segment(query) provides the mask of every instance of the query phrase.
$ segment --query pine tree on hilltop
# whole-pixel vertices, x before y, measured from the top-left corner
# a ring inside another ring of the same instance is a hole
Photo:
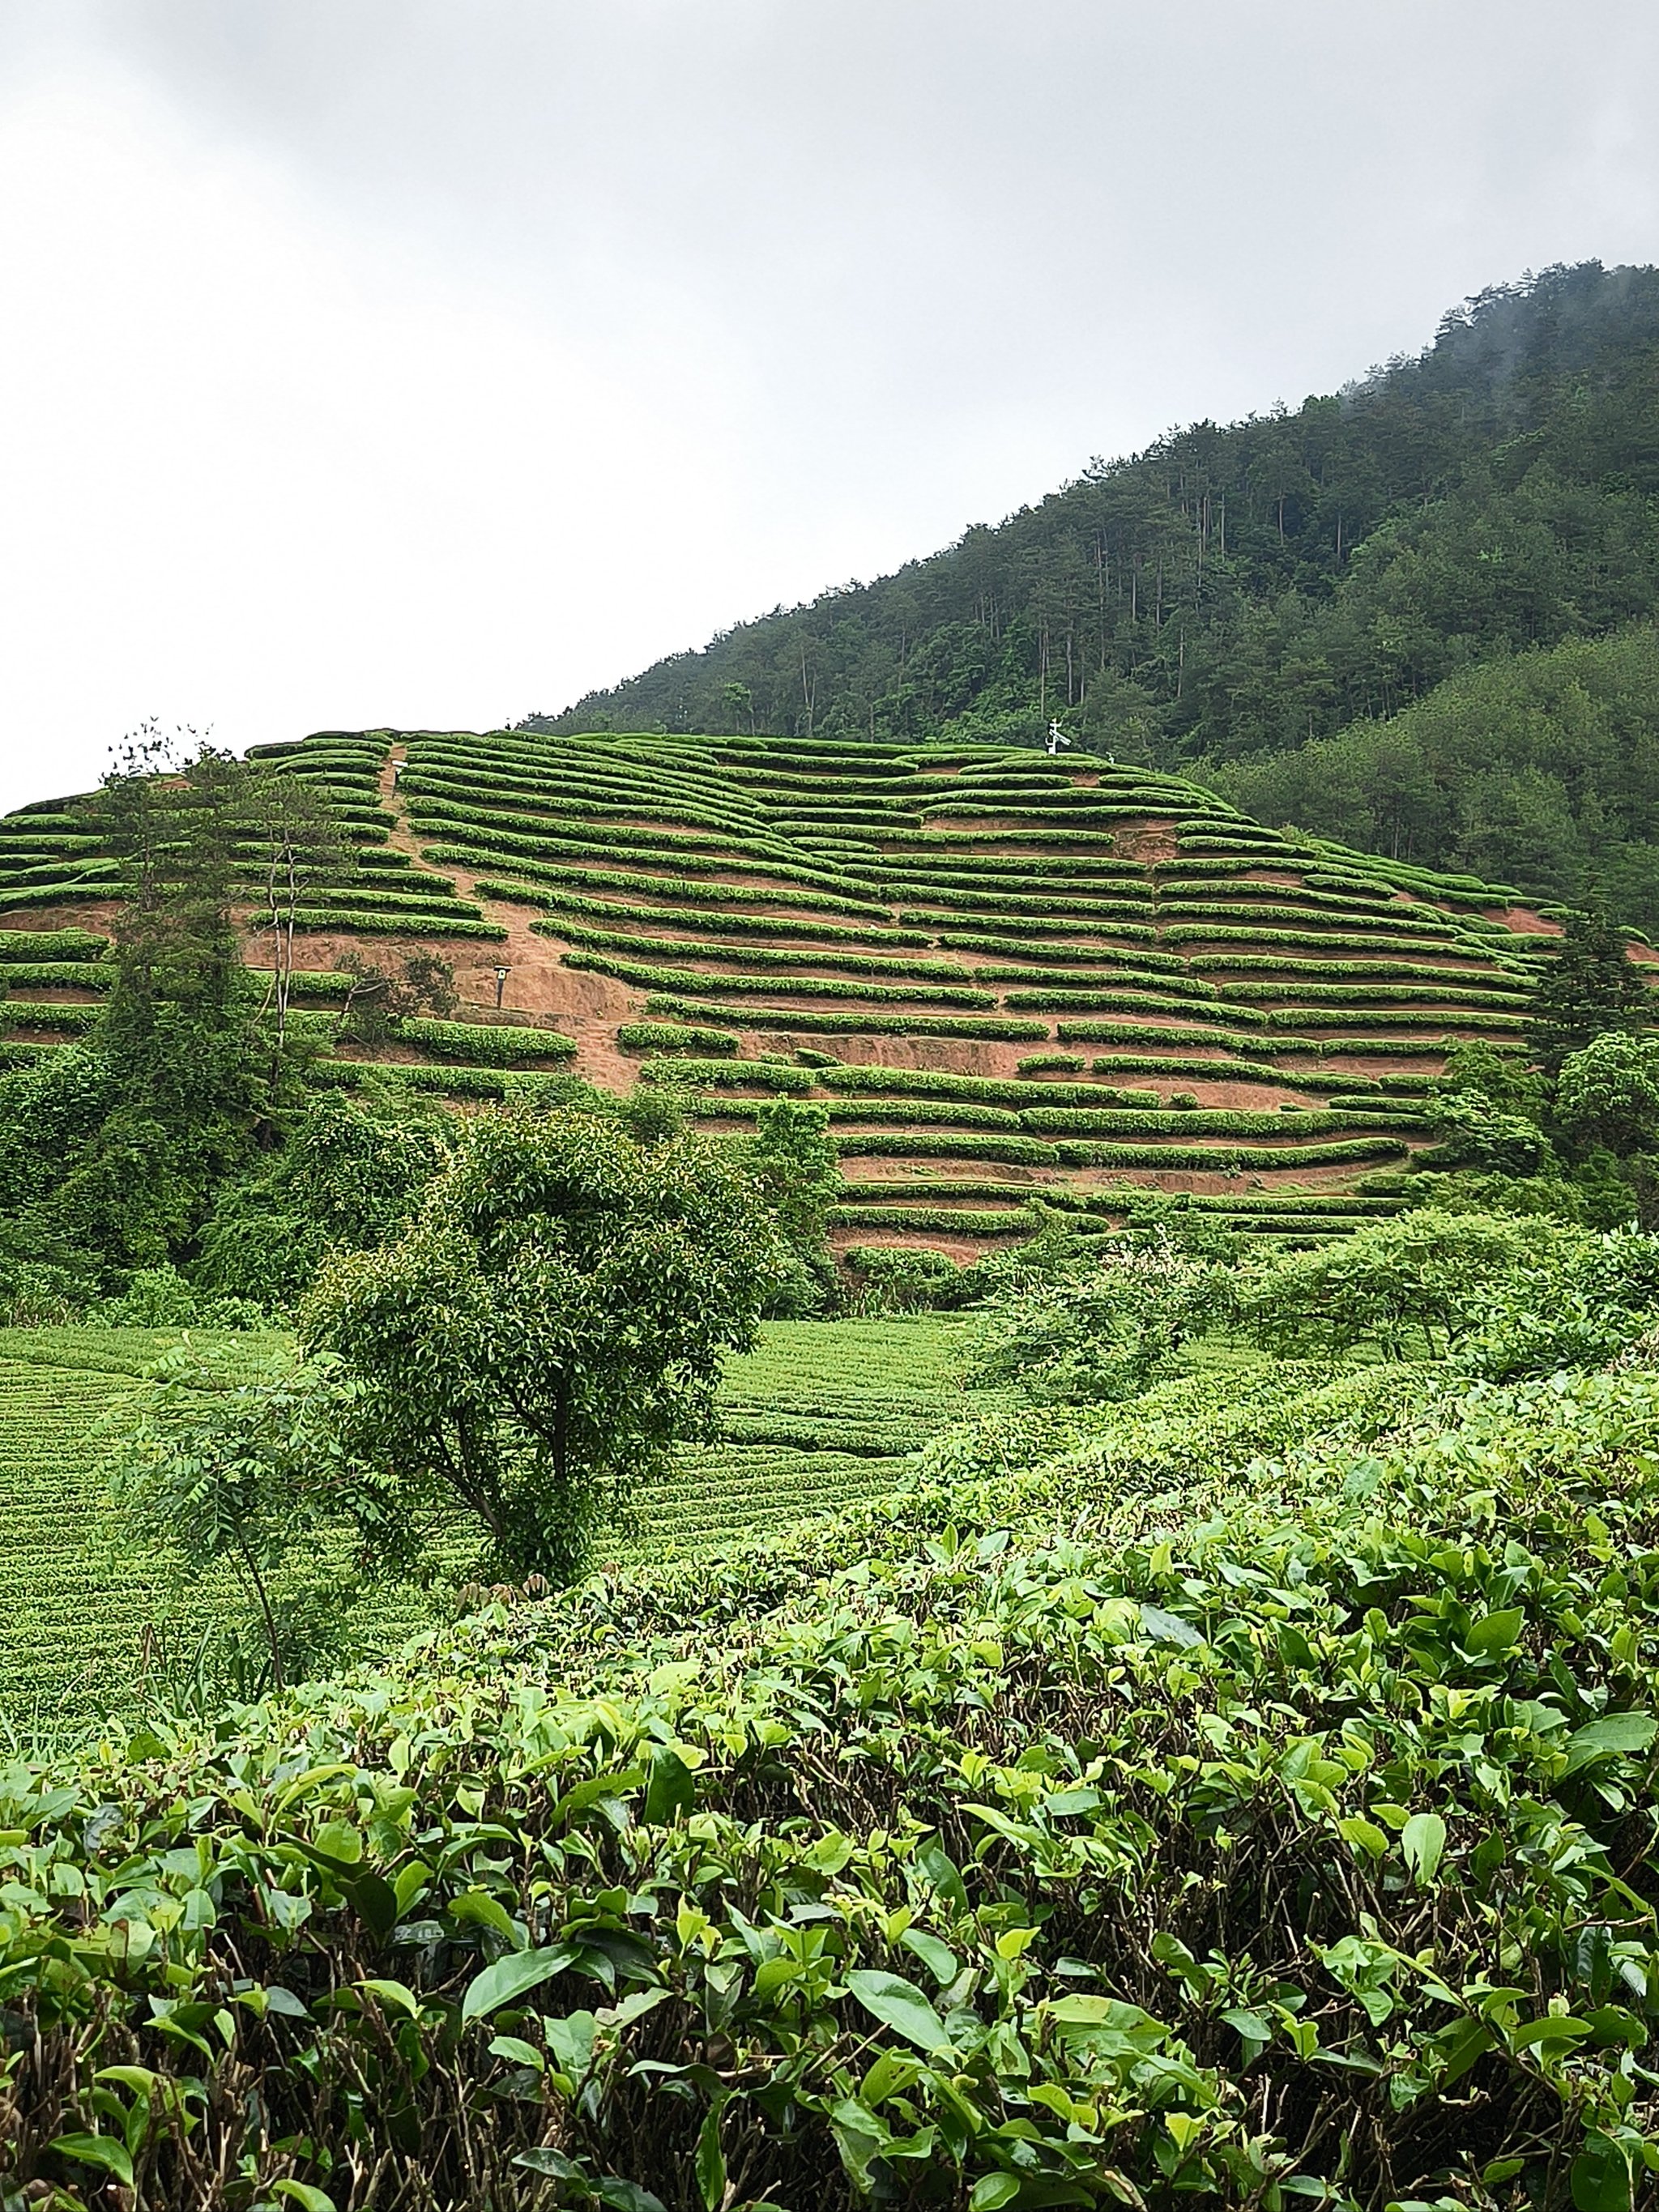
[[[1649,1013],[1649,990],[1628,955],[1626,936],[1601,910],[1575,912],[1567,917],[1559,951],[1541,976],[1528,1007],[1527,1042],[1534,1061],[1552,1075],[1558,1073],[1565,1058],[1589,1045],[1596,1036],[1612,1031],[1633,1032],[1645,1025]]]

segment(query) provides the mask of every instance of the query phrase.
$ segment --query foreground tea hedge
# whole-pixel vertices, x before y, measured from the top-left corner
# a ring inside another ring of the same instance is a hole
[[[1322,1389],[1313,1371],[1271,1367],[1254,1385],[1172,1385],[1044,1470],[989,1481],[975,1474],[1066,1442],[1061,1415],[1000,1415],[934,1447],[940,1483],[716,1564],[610,1582],[433,1638],[390,1670],[241,1711],[206,1737],[154,1729],[43,1771],[14,1762],[0,1779],[0,1979],[8,2053],[0,2144],[6,2202],[216,2207],[614,2206],[633,2212],[828,2207],[1331,2203],[1627,2206],[1649,2191],[1659,2151],[1652,2063],[1659,1982],[1652,1786],[1659,1612],[1659,1376],[1642,1366],[1425,1405],[1421,1377],[1380,1368]]]

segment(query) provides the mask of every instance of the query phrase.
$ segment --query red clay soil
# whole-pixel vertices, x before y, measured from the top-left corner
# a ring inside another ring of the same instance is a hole
[[[1562,932],[1560,925],[1542,916],[1531,908],[1521,905],[1481,909],[1486,919],[1499,922],[1516,933],[1525,935],[1560,935]]]
[[[63,906],[33,907],[0,914],[0,928],[28,932],[79,930],[107,933],[112,928],[118,904],[112,900],[75,902]]]
[[[576,1072],[614,1091],[630,1089],[637,1068],[617,1047],[615,1033],[618,1024],[641,1018],[645,994],[615,979],[563,967],[562,944],[532,930],[534,915],[515,905],[478,897],[475,872],[447,865],[443,871],[461,896],[477,901],[507,933],[506,939],[476,947],[466,940],[398,939],[395,943],[433,950],[454,965],[457,990],[464,1006],[494,1011],[496,964],[508,967],[502,1011],[551,1024],[577,1042]],[[395,747],[381,775],[381,802],[392,819],[388,842],[423,862],[422,845],[410,828],[394,787],[393,764],[405,749]],[[342,951],[361,940],[319,935],[307,939],[337,962]]]
[[[933,1184],[963,1180],[956,1176],[943,1174],[937,1161],[913,1163],[861,1156],[842,1163],[842,1179],[849,1185],[868,1182],[885,1187],[903,1180],[908,1191],[913,1183],[916,1198],[926,1199]],[[971,1179],[1041,1187],[1051,1179],[1051,1171],[1031,1166],[981,1162],[975,1164]],[[837,1132],[842,1131],[844,1124],[836,1123]]]
[[[1563,933],[1561,925],[1526,907],[1512,906],[1505,908],[1484,909],[1486,918],[1498,921],[1519,934],[1560,936]],[[1627,943],[1627,951],[1632,959],[1638,963],[1659,963],[1659,948],[1631,939]]]
[[[1443,1056],[1426,1044],[1420,1052],[1395,1055],[1366,1054],[1362,1047],[1340,1056],[1340,1065],[1334,1069],[1322,1065],[1319,1073],[1350,1073],[1378,1076],[1388,1073],[1439,1073]],[[1328,1062],[1338,1055],[1328,1051],[1325,1057]]]
[[[1117,855],[1151,867],[1177,859],[1179,846],[1174,820],[1148,820],[1145,823],[1118,829],[1114,835],[1114,849]]]

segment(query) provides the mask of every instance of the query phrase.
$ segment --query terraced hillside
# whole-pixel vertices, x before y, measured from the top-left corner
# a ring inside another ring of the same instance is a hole
[[[1388,1182],[1422,1134],[1417,1104],[1453,1037],[1513,1042],[1547,924],[1506,888],[1441,876],[1260,828],[1190,782],[1081,756],[761,738],[378,733],[318,736],[265,756],[327,791],[346,816],[355,860],[301,915],[313,962],[302,1000],[320,1040],[348,984],[337,963],[351,949],[438,950],[454,963],[465,1020],[412,1022],[374,1055],[345,1046],[322,1069],[344,1081],[364,1058],[397,1059],[414,1082],[459,1095],[496,1096],[562,1061],[614,1088],[640,1079],[686,1090],[711,1123],[738,1127],[781,1091],[827,1103],[844,1165],[842,1243],[923,1243],[965,1253],[1030,1224],[1033,1200],[1109,1217],[1136,1187],[1177,1191],[1264,1236],[1326,1235],[1393,1204]],[[13,1052],[46,1049],[92,1018],[111,863],[62,803],[0,821],[0,913]],[[250,869],[248,921],[253,960],[268,922]]]

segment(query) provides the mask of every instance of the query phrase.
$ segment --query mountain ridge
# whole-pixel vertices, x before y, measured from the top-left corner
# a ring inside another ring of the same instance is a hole
[[[1472,668],[1647,623],[1659,602],[1659,270],[1588,263],[1489,289],[1444,318],[1431,345],[1297,409],[1177,429],[1125,460],[1094,463],[1070,484],[884,577],[739,623],[556,714],[526,717],[526,732],[614,728],[954,743],[1037,743],[1052,716],[1079,743],[1218,782],[1342,732],[1377,728]],[[1576,791],[1551,792],[1562,832],[1541,860],[1504,829],[1537,771],[1516,761],[1485,805],[1483,863],[1540,896],[1579,896],[1610,832]],[[1374,817],[1327,774],[1306,804],[1326,832],[1362,847],[1379,842]],[[1399,857],[1456,869],[1463,848],[1433,811],[1407,829]],[[1659,817],[1658,769],[1631,818],[1611,825],[1614,843],[1642,847]],[[1613,902],[1644,924],[1659,919],[1659,883],[1642,866]],[[1563,723],[1557,749],[1571,757],[1574,732]]]

